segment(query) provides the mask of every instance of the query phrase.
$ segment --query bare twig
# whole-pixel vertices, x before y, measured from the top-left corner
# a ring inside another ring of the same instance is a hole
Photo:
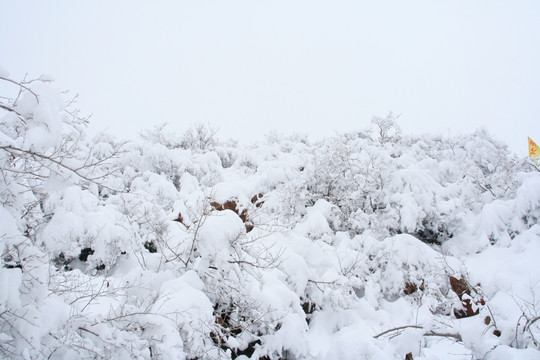
[[[430,331],[424,333],[423,336],[443,337],[452,338],[456,340],[457,341],[462,341],[462,338],[460,334],[456,333],[446,333],[438,332],[430,330]],[[397,327],[390,329],[389,329],[374,336],[375,339],[387,334],[409,328],[419,329],[423,329],[423,327],[418,325],[407,325],[403,326]]]
[[[6,105],[0,104],[0,108],[4,109],[11,112],[15,113],[24,124],[26,124],[26,121],[22,114],[20,113],[16,110]]]
[[[524,328],[525,331],[529,331],[530,328],[532,324],[539,320],[540,318],[540,316],[536,316],[535,318],[531,319],[528,320]]]
[[[452,338],[453,338],[457,341],[462,341],[462,338],[460,334],[454,333],[440,333],[432,331],[430,331],[424,334],[424,336],[445,337]]]
[[[83,331],[87,332],[99,338],[100,336],[96,333],[92,331],[82,327],[77,328],[82,331]]]
[[[103,159],[93,163],[86,162],[82,165],[78,167],[72,167],[63,162],[66,155],[62,158],[55,158],[55,157],[39,153],[32,150],[26,150],[14,146],[8,145],[6,146],[0,146],[0,150],[3,150],[15,157],[21,157],[28,156],[34,159],[47,162],[51,164],[54,164],[74,174],[78,177],[89,182],[94,183],[110,174],[110,173],[93,177],[85,174],[82,171],[86,169],[95,167],[101,164],[105,161]],[[102,184],[99,184],[103,187],[113,191],[119,191],[118,189],[114,189]],[[12,171],[11,169],[4,169],[7,171]],[[17,172],[14,169],[13,172]],[[22,173],[27,173],[26,171]]]
[[[0,76],[0,80],[4,80],[4,81],[12,83],[28,91],[35,96],[36,99],[39,104],[39,98],[37,94],[28,87],[19,82],[6,78]]]
[[[386,334],[396,331],[402,330],[408,328],[423,329],[423,327],[422,326],[414,325],[406,325],[404,326],[396,327],[385,331],[374,336],[372,336],[376,339]]]

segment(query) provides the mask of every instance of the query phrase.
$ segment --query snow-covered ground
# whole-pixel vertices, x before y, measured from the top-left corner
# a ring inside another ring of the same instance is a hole
[[[207,125],[176,135],[161,127],[149,130],[138,140],[127,141],[104,133],[90,140],[85,135],[85,122],[47,79],[23,84],[16,100],[1,98],[0,143],[0,357],[18,359],[408,359],[540,359],[540,172],[538,166],[511,153],[484,130],[464,136],[408,136],[401,134],[392,116],[373,119],[372,128],[331,137],[314,144],[301,135],[269,135],[266,142],[244,147],[218,138]]]

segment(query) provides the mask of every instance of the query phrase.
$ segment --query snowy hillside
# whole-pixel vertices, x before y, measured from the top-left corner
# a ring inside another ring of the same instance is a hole
[[[0,357],[12,359],[342,359],[540,359],[540,168],[514,155],[485,131],[456,137],[402,135],[392,115],[372,120],[371,128],[312,142],[301,136],[268,135],[266,142],[246,147],[220,140],[210,126],[200,126],[177,135],[163,127],[151,129],[132,142],[105,133],[91,139],[85,135],[86,121],[46,78],[36,81],[9,84],[21,91],[14,99],[0,98],[0,266]]]

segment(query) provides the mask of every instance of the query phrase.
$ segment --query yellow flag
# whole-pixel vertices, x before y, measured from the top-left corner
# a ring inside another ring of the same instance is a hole
[[[540,156],[540,149],[536,143],[529,137],[528,139],[529,147],[529,157],[533,159],[536,162]]]

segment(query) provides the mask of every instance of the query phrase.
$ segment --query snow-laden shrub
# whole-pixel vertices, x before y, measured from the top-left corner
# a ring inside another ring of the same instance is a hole
[[[20,83],[21,96],[12,101],[3,98],[0,125],[0,355],[16,359],[112,358],[165,359],[270,359],[445,358],[449,354],[463,354],[462,358],[537,358],[539,347],[537,266],[540,208],[540,181],[534,167],[527,168],[485,131],[454,137],[430,136],[415,137],[401,134],[393,116],[373,119],[373,130],[337,135],[312,144],[303,136],[271,135],[266,143],[244,147],[232,142],[220,143],[202,131],[177,136],[161,127],[145,133],[143,141],[125,143],[103,133],[92,140],[85,137],[85,120],[78,118],[48,81]]]
[[[80,223],[90,220],[79,217],[88,213],[96,214],[98,218],[107,217],[106,213],[95,213],[95,207],[98,201],[95,197],[103,187],[115,192],[114,183],[107,183],[107,178],[113,175],[112,159],[119,155],[120,146],[94,146],[85,142],[85,119],[79,117],[77,111],[70,108],[74,101],[65,102],[60,93],[51,86],[49,80],[44,78],[23,83],[1,78],[18,87],[19,94],[12,100],[4,96],[1,104],[4,111],[0,120],[0,141],[1,201],[4,223],[0,235],[0,252],[2,257],[1,280],[3,297],[0,305],[2,339],[0,349],[4,357],[36,358],[43,356],[44,344],[48,344],[46,356],[52,355],[60,345],[58,334],[69,318],[70,305],[63,300],[49,272],[54,263],[54,258],[63,251],[76,253],[80,238],[87,229]],[[57,239],[48,238],[45,230],[50,225],[58,227]],[[103,240],[108,243],[113,240],[118,229],[108,230]],[[90,219],[91,227],[96,225]],[[68,234],[75,234],[71,239]]]

